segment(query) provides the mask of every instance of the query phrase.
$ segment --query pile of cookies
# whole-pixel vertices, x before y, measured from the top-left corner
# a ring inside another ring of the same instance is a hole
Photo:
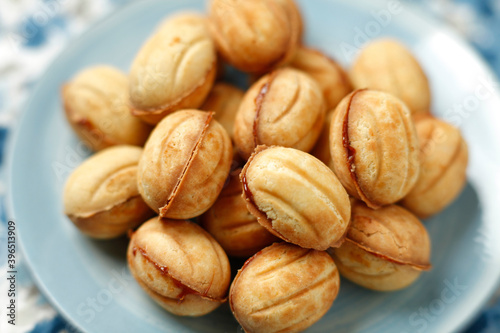
[[[439,213],[457,197],[466,182],[467,147],[458,129],[431,115],[429,82],[418,62],[404,45],[389,39],[376,40],[364,47],[348,72],[326,55],[303,45],[304,26],[298,6],[291,0],[210,0],[208,17],[193,13],[178,13],[165,19],[138,52],[128,75],[107,65],[84,69],[63,87],[62,93],[66,117],[78,136],[97,152],[74,171],[67,181],[64,193],[65,213],[85,235],[106,240],[129,233],[130,241],[127,255],[130,271],[142,288],[161,306],[176,315],[197,316],[208,314],[227,300],[235,317],[246,332],[304,331],[328,311],[339,292],[339,274],[364,287],[385,292],[410,286],[422,272],[430,269],[431,243],[426,229],[419,219]],[[229,65],[248,74],[250,86],[246,92],[223,81],[224,69]],[[233,279],[228,256],[248,259]]]

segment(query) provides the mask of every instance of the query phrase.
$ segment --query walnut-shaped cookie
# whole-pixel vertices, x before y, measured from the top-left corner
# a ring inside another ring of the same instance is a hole
[[[323,316],[330,308],[337,296],[340,284],[339,273],[333,260],[326,252],[302,248],[291,244],[283,243],[278,243],[266,248],[249,259],[238,272],[231,286],[229,298],[231,309],[235,317],[246,332],[300,332],[311,326]]]
[[[181,13],[168,18],[160,26],[154,34],[142,47],[133,62],[130,73],[130,83],[129,88],[132,113],[148,123],[155,124],[168,114],[181,109],[198,108],[204,101],[213,85],[217,70],[217,63],[215,47],[208,30],[208,24],[206,18],[198,14],[190,13]]]
[[[421,272],[431,268],[430,261],[431,243],[427,231],[421,222],[412,214],[403,208],[396,205],[389,205],[376,210],[369,208],[357,199],[352,205],[351,225],[347,234],[346,240],[341,247],[329,250],[333,257],[342,276],[366,288],[382,291],[389,291],[401,289],[410,285],[420,276]]]
[[[399,201],[409,192],[417,181],[419,170],[419,157],[418,142],[415,127],[409,110],[401,100],[387,93],[370,90],[356,90],[341,101],[337,107],[333,116],[330,132],[330,149],[335,173],[350,195],[362,200],[370,207],[375,209],[379,207]]]
[[[178,219],[188,219],[201,215],[214,203],[222,188],[230,170],[233,152],[230,138],[224,128],[213,117],[213,113],[195,110],[181,110],[167,116],[156,126],[146,144],[138,168],[137,178],[139,191],[146,203],[162,217]]]
[[[134,228],[155,214],[142,199],[137,188],[137,166],[143,150],[139,147],[122,145],[108,148],[103,150],[89,158],[73,171],[66,183],[63,196],[65,213],[81,232],[93,238],[106,239],[117,237],[126,233],[129,229]]]
[[[347,231],[350,217],[350,204],[348,195],[332,170],[310,154],[292,148],[259,146],[249,160],[241,172],[240,177],[244,191],[243,196],[251,213],[257,217],[258,222],[275,235],[286,241],[303,247],[323,250],[341,245]]]
[[[363,48],[350,71],[350,78],[354,88],[359,89],[365,88],[383,91],[390,93],[402,100],[409,108],[413,114],[422,113],[428,113],[430,109],[431,95],[428,80],[423,70],[418,62],[408,49],[398,41],[390,39],[380,39],[372,42]]]
[[[93,150],[100,150],[110,146],[121,144],[143,146],[152,128],[135,117],[131,115],[129,104],[127,76],[119,70],[109,66],[100,65],[87,68],[81,71],[62,87],[62,97],[66,116],[75,133]]]
[[[234,130],[234,139],[238,149],[243,158],[248,159],[257,145],[278,145],[308,151],[313,147],[322,129],[326,109],[323,95],[317,83],[307,74],[292,68],[284,68],[275,71],[261,78],[246,92],[235,119]]]
[[[326,114],[324,124],[322,130],[314,147],[310,153],[314,156],[320,160],[332,170],[334,170],[333,160],[332,159],[330,149],[330,130],[332,118],[333,119],[334,109]]]
[[[346,73],[342,67],[332,59],[319,51],[303,47],[299,47],[290,65],[292,67],[302,71],[311,76],[319,85],[324,95],[328,112],[329,111],[333,110],[343,98],[353,90],[348,77]]]
[[[248,258],[263,248],[279,240],[258,223],[256,219],[247,209],[245,200],[242,197],[242,189],[239,176],[241,168],[233,172],[229,179],[229,183],[223,189],[214,205],[201,217],[202,225],[219,243],[229,256]]]
[[[211,0],[209,8],[210,26],[219,52],[226,61],[242,71],[249,72],[265,72],[290,61],[296,51],[302,28],[302,23],[299,12],[293,0]]]
[[[189,221],[163,219],[155,217],[142,225],[137,231],[132,234],[127,253],[128,266],[134,278],[150,297],[166,310],[177,315],[188,316],[200,316],[209,313],[225,302],[231,278],[230,264],[226,255],[220,246],[207,232],[197,225]]]
[[[216,82],[203,105],[201,106],[201,110],[211,111],[215,112],[215,118],[227,131],[231,138],[233,138],[233,128],[237,112],[243,98],[244,93],[241,89],[229,84],[221,82]]]
[[[415,118],[415,124],[420,145],[420,172],[419,177],[414,187],[402,201],[402,205],[421,218],[426,218],[439,212],[451,203],[460,193],[466,183],[466,172],[468,160],[468,151],[467,146],[458,129],[443,121],[429,116]]]
[[[292,21],[297,22],[298,28],[298,44],[300,45],[302,42],[304,37],[305,29],[305,25],[301,12],[300,8],[295,0],[275,0],[279,2],[280,2],[282,6],[288,10]]]

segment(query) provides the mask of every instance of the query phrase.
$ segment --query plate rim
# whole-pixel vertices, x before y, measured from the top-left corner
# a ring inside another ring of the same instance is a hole
[[[115,7],[113,11],[96,20],[83,31],[69,39],[66,44],[52,60],[39,77],[26,98],[21,104],[19,117],[14,122],[9,131],[5,146],[5,162],[3,172],[4,180],[6,177],[7,189],[5,199],[5,205],[7,221],[13,219],[16,223],[13,196],[12,177],[10,177],[14,169],[14,156],[21,134],[20,129],[26,121],[28,111],[33,103],[36,96],[54,68],[58,67],[58,60],[62,58],[96,30],[111,20],[122,15],[122,12],[127,11],[136,6],[142,6],[147,2],[154,2],[158,0],[145,0],[138,2],[129,2],[121,6]],[[448,23],[439,21],[435,16],[427,12],[420,5],[405,2],[404,7],[406,15],[411,14],[432,30],[442,32],[455,43],[470,54],[485,73],[498,80],[498,76],[480,53],[452,28]],[[87,332],[68,312],[53,295],[33,266],[31,258],[25,250],[26,246],[18,229],[16,227],[16,242],[21,251],[19,251],[34,283],[53,308],[73,327],[82,332]],[[478,300],[477,306],[454,322],[450,324],[449,331],[454,332],[464,329],[471,324],[492,297],[491,291],[498,289],[500,285],[500,266],[489,294]],[[379,4],[385,4],[384,0],[341,0],[341,2],[360,8],[365,4],[370,8],[379,8]],[[495,95],[500,101],[500,88],[494,87]],[[339,0],[322,0],[334,3]]]

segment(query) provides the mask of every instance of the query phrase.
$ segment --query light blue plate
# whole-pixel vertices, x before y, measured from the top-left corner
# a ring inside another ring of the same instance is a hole
[[[367,39],[387,35],[400,38],[411,47],[427,72],[432,86],[434,112],[460,126],[469,144],[470,152],[469,184],[455,203],[440,215],[425,222],[433,240],[432,262],[435,269],[425,274],[409,289],[392,293],[378,293],[365,290],[343,280],[339,296],[329,313],[308,332],[447,332],[457,330],[470,320],[492,293],[500,275],[500,125],[500,101],[493,75],[478,56],[453,32],[424,17],[410,7],[389,7],[386,2],[341,0],[301,0],[301,5],[307,24],[307,44],[322,49],[346,65],[352,60],[354,50]],[[22,247],[39,287],[66,318],[83,331],[94,332],[236,332],[240,329],[225,305],[212,314],[196,319],[173,316],[163,310],[148,298],[131,278],[125,263],[126,238],[109,242],[95,241],[81,235],[62,213],[62,188],[68,175],[88,154],[66,123],[60,101],[60,86],[84,67],[99,63],[109,63],[126,70],[141,44],[165,15],[183,8],[204,9],[202,0],[147,0],[133,3],[96,26],[70,45],[53,64],[39,83],[30,99],[11,146],[10,163],[10,214],[17,222]]]

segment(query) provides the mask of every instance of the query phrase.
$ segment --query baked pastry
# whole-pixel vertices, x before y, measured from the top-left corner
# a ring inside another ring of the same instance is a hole
[[[122,145],[108,148],[90,157],[72,172],[65,185],[63,197],[65,213],[81,232],[93,238],[106,239],[117,237],[124,234],[130,229],[136,227],[154,214],[140,196],[137,187],[137,165],[143,150],[139,147]]]
[[[330,149],[330,132],[332,117],[333,119],[334,109],[333,111],[328,112],[325,117],[325,121],[321,132],[319,137],[315,145],[310,153],[314,156],[320,160],[332,170],[334,170],[333,160],[331,156]]]
[[[348,227],[350,215],[350,204],[348,195],[335,175],[329,168],[316,158],[306,153],[292,148],[259,146],[249,160],[241,172],[240,177],[244,191],[243,196],[247,203],[247,208],[257,219],[259,223],[279,238],[302,247],[322,250],[341,245]]]
[[[429,261],[431,248],[429,236],[423,224],[412,214],[403,208],[396,205],[389,205],[376,210],[371,209],[357,199],[352,205],[351,226],[347,234],[346,240],[341,247],[328,250],[332,253],[336,264],[342,276],[366,288],[382,291],[391,291],[405,288],[414,282],[420,275],[423,270],[429,270],[431,266]]]
[[[132,113],[148,123],[155,124],[168,114],[181,109],[197,108],[201,106],[213,86],[217,70],[217,63],[215,47],[208,30],[207,20],[202,15],[191,13],[181,13],[168,18],[149,39],[142,47],[133,62],[130,73],[130,100],[132,108]]]
[[[232,146],[229,136],[222,126],[213,117],[213,112],[207,112],[195,110],[182,110],[171,114],[166,117],[156,126],[146,144],[138,168],[138,188],[145,202],[162,217],[178,219],[189,219],[200,215],[210,208],[219,194],[229,173],[232,160]]]
[[[365,88],[387,92],[401,99],[410,109],[413,114],[420,113],[428,113],[430,109],[431,94],[428,80],[423,70],[418,62],[408,49],[398,41],[390,39],[380,39],[372,42],[363,48],[353,65],[350,71],[350,75],[351,81],[355,89],[361,89]]]
[[[229,256],[248,258],[265,247],[279,240],[258,223],[256,219],[247,209],[245,200],[242,197],[242,188],[239,180],[240,168],[230,175],[229,182],[223,189],[214,205],[201,217],[202,225],[219,243]]]
[[[132,145],[143,146],[152,128],[130,114],[130,109],[128,103],[128,80],[126,75],[119,70],[110,66],[100,65],[87,68],[81,71],[62,87],[62,96],[66,118],[75,132],[85,144],[93,150],[100,150],[115,145]]]
[[[293,0],[246,0],[242,1],[230,0],[211,0],[209,8],[210,26],[219,52],[226,61],[235,67],[246,72],[265,72],[290,61],[296,51],[302,28],[302,23],[299,12]]]
[[[243,158],[248,159],[255,147],[261,144],[266,145],[278,145],[308,151],[313,147],[321,131],[324,120],[325,110],[325,105],[321,90],[316,82],[305,73],[291,68],[284,68],[275,71],[263,77],[250,88],[245,95],[236,116],[234,127],[234,140]]]
[[[299,45],[301,44],[304,36],[305,26],[304,20],[303,20],[300,9],[295,0],[276,0],[281,3],[282,6],[288,10],[292,21],[298,25],[298,36],[299,34],[298,41]]]
[[[226,130],[232,139],[233,137],[233,127],[236,115],[244,95],[243,91],[236,87],[226,83],[218,82],[214,86],[203,105],[201,106],[201,110],[212,111],[216,113],[214,117]]]
[[[352,91],[352,88],[347,74],[341,66],[332,59],[319,51],[301,46],[298,49],[295,56],[290,64],[290,66],[304,72],[312,77],[317,82],[321,89],[325,98],[327,108],[327,112],[333,110],[343,98]]]
[[[127,253],[127,257],[129,268],[134,278],[150,297],[166,310],[174,314],[184,316],[199,316],[209,313],[225,302],[231,276],[230,266],[227,256],[219,245],[209,234],[196,224],[188,221],[163,219],[155,217],[142,225],[131,237]]]
[[[420,145],[420,170],[419,177],[415,185],[402,201],[402,205],[421,218],[429,217],[441,211],[452,202],[460,193],[466,183],[466,172],[468,160],[468,151],[467,146],[458,129],[443,121],[429,116],[416,118],[415,124]]]
[[[370,207],[375,209],[381,206],[397,202],[409,192],[417,181],[419,170],[418,143],[415,129],[409,110],[401,100],[387,93],[369,90],[357,90],[344,98],[338,106],[333,116],[330,132],[330,149],[335,173],[350,195],[362,200]]]
[[[245,332],[299,332],[306,329],[320,319],[330,308],[338,293],[340,281],[338,272],[334,262],[327,253],[309,249],[304,249],[294,245],[285,243],[275,243],[250,258],[238,272],[231,286],[229,298],[229,302],[233,313]]]

